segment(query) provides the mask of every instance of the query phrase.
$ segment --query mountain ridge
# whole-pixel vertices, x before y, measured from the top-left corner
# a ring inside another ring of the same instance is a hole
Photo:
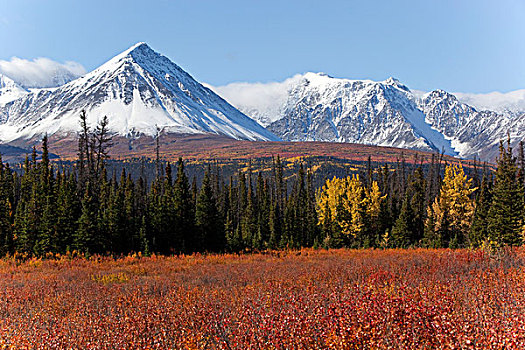
[[[30,92],[24,88],[19,84],[12,79],[0,73],[0,106],[5,105],[5,104],[22,97]]]
[[[222,135],[236,139],[271,141],[311,141],[356,143],[444,153],[448,155],[487,160],[495,160],[500,140],[510,135],[514,145],[525,138],[525,119],[520,112],[505,113],[478,109],[465,103],[454,94],[439,89],[426,93],[411,90],[396,78],[391,77],[382,81],[342,79],[332,77],[324,73],[311,73],[299,74],[284,81],[267,84],[230,84],[236,87],[230,90],[199,83],[170,59],[154,51],[145,42],[139,42],[85,75],[56,88],[27,90],[9,78],[0,76],[0,141],[35,140],[46,134],[69,134],[79,130],[78,117],[82,109],[87,111],[89,125],[93,126],[104,116],[108,116],[110,132],[133,139],[142,135],[153,136],[159,133],[192,134],[208,133]]]
[[[264,96],[265,84],[243,85],[244,95],[238,96],[234,95],[237,87],[234,83],[229,86],[214,88],[219,93],[223,93],[226,99],[242,111],[253,117],[283,139],[289,141],[315,141],[352,142],[433,151],[443,151],[450,155],[458,155],[464,158],[479,158],[485,160],[494,160],[498,153],[499,141],[506,138],[509,131],[514,145],[525,138],[524,113],[500,113],[488,110],[480,110],[464,103],[453,94],[440,89],[425,93],[411,90],[395,78],[389,78],[383,81],[357,80],[331,77],[323,73],[308,73],[297,75],[282,82],[268,84],[273,94],[280,97],[267,104],[259,100],[256,104],[250,104],[250,89],[256,91],[259,96]],[[277,111],[278,115],[272,115],[267,111]],[[270,105],[274,101],[281,106]]]
[[[159,129],[167,132],[186,133],[211,133],[222,134],[235,138],[253,140],[280,140],[276,136],[236,109],[219,96],[193,79],[188,73],[164,56],[155,52],[146,43],[137,43],[89,73],[52,90],[48,89],[40,90],[8,103],[0,108],[0,139],[9,142],[20,138],[29,139],[38,135],[74,132],[79,130],[78,117],[81,110],[87,110],[89,124],[94,125],[102,116],[107,115],[110,121],[109,130],[120,135],[156,134]]]

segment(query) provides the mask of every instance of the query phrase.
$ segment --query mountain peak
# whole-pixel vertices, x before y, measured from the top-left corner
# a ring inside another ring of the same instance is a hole
[[[131,51],[137,48],[144,46],[149,48],[149,45],[145,42],[137,42],[137,43],[131,46],[128,50]]]
[[[154,51],[149,45],[144,42],[140,42],[134,45],[124,52],[125,53],[129,56],[136,57],[137,55],[144,56],[154,56],[156,55],[160,56],[160,54]]]
[[[307,72],[302,75],[302,77],[305,79],[324,79],[329,78],[327,79],[332,79],[332,77],[325,73],[321,72]]]
[[[393,77],[390,77],[384,81],[386,82],[384,83],[394,85],[400,83],[400,82],[397,78]]]
[[[18,87],[19,85],[12,79],[2,74],[0,74],[0,88],[11,87]]]
[[[383,82],[386,85],[390,85],[398,88],[407,92],[410,92],[410,89],[405,85],[401,83],[398,79],[393,77],[389,77],[388,79]]]
[[[4,75],[0,74],[0,105],[10,102],[19,98],[27,94],[29,92],[14,81],[14,80]]]
[[[203,86],[168,58],[154,51],[146,44],[141,42],[120,53],[95,70],[52,91],[31,94],[27,97],[16,101],[9,106],[0,108],[0,140],[12,140],[20,138],[28,139],[36,135],[73,132],[78,130],[78,116],[81,110],[88,111],[88,124],[93,125],[105,115],[110,119],[109,130],[124,136],[141,134],[154,135],[159,127],[166,132],[191,134],[196,133],[213,133],[239,139],[258,140],[280,140],[276,136],[236,109],[210,90]]]
[[[138,52],[153,51],[149,45],[147,43],[143,42],[138,42],[122,52],[116,56],[115,57],[115,58],[120,57],[118,58],[129,56],[136,52]]]
[[[139,42],[114,57],[92,72],[85,75],[85,80],[88,81],[94,76],[98,77],[103,76],[112,76],[116,73],[125,71],[124,75],[142,75],[147,71],[158,79],[165,80],[176,75],[179,80],[193,80],[193,78],[167,57],[155,51],[147,44],[143,42]]]
[[[110,63],[115,62],[119,62],[125,59],[130,59],[134,61],[141,60],[139,59],[143,57],[162,56],[154,51],[149,45],[144,42],[140,42],[135,44],[119,54],[114,57],[102,66],[105,66]]]
[[[426,94],[426,97],[432,99],[440,98],[441,99],[448,99],[457,100],[456,96],[442,89],[436,89]]]

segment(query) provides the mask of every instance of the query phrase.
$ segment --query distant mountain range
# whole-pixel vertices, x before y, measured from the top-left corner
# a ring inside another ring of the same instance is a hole
[[[499,141],[506,138],[509,132],[514,145],[525,138],[525,127],[525,101],[520,100],[525,93],[515,92],[511,95],[499,94],[476,95],[472,94],[461,94],[461,99],[474,101],[478,104],[490,105],[491,101],[497,105],[496,111],[475,108],[459,100],[454,94],[441,90],[436,90],[428,93],[411,90],[394,78],[378,82],[367,80],[354,80],[333,78],[323,73],[307,73],[298,75],[279,83],[259,84],[235,83],[214,89],[243,112],[257,120],[268,129],[284,140],[291,141],[322,141],[349,142],[423,150],[445,151],[449,155],[487,160],[494,160],[498,153]]]
[[[441,90],[425,93],[413,91],[394,78],[381,81],[339,79],[320,73],[308,73],[296,76],[279,83],[261,84],[236,83],[222,87],[205,87],[169,59],[154,51],[146,43],[138,43],[90,73],[55,88],[28,90],[8,77],[0,76],[0,141],[19,145],[22,140],[35,140],[47,133],[56,137],[73,133],[79,130],[78,116],[84,108],[88,113],[88,121],[92,126],[106,114],[109,119],[111,132],[133,139],[154,135],[158,132],[178,134],[217,134],[240,140],[279,141],[320,141],[354,143],[395,147],[429,151],[444,151],[447,155],[492,160],[497,156],[499,141],[509,134],[515,144],[525,138],[525,129],[525,93],[480,95],[454,94]],[[469,105],[464,101],[470,101],[481,109]]]

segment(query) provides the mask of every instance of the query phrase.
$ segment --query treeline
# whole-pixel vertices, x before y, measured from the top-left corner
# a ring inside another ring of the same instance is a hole
[[[406,247],[417,246],[440,247],[477,247],[484,244],[497,245],[521,245],[524,217],[524,173],[523,146],[519,158],[514,157],[510,146],[501,145],[497,171],[493,173],[474,170],[472,179],[467,177],[460,166],[446,166],[438,156],[423,168],[423,164],[407,167],[402,163],[393,168],[387,165],[373,169],[370,165],[365,173],[340,179],[328,179],[322,189],[316,190],[312,183],[312,173],[301,165],[294,177],[286,179],[278,156],[273,159],[271,172],[267,175],[247,169],[227,178],[222,177],[219,167],[208,167],[200,184],[187,178],[182,158],[173,166],[168,163],[151,184],[143,177],[134,180],[124,169],[119,176],[108,176],[105,165],[108,156],[106,151],[110,142],[105,118],[95,130],[88,129],[84,113],[82,117],[82,132],[79,138],[79,156],[76,167],[62,170],[49,161],[47,136],[43,139],[41,160],[37,160],[36,150],[24,164],[22,173],[18,174],[0,161],[0,250],[3,255],[18,253],[34,256],[75,251],[90,254],[126,254],[132,252],[171,254],[201,252],[231,252],[308,247]]]
[[[516,158],[508,139],[506,147],[502,141],[495,174],[484,168],[481,174],[475,168],[470,179],[461,165],[445,165],[444,177],[440,176],[441,160],[436,165],[434,158],[427,174],[419,167],[406,175],[404,166],[393,170],[386,166],[368,174],[368,179],[363,182],[358,175],[328,180],[317,196],[317,210],[325,245],[334,246],[399,248],[416,247],[451,248],[476,248],[482,246],[490,248],[507,245],[522,245],[525,235],[525,209],[524,205],[525,161],[522,142]]]
[[[25,161],[21,175],[11,170],[8,165],[0,162],[0,248],[3,254],[19,253],[34,256],[43,256],[49,253],[64,253],[74,251],[90,254],[124,254],[135,252],[170,254],[179,253],[236,251],[288,248],[312,246],[321,240],[315,208],[315,192],[310,182],[310,175],[301,167],[291,191],[286,190],[287,186],[279,156],[275,160],[271,178],[264,178],[260,173],[255,177],[250,170],[226,179],[220,176],[218,169],[208,168],[199,187],[195,179],[190,183],[181,157],[173,169],[170,163],[150,185],[141,177],[135,181],[124,169],[119,176],[108,177],[104,165],[105,154],[103,145],[104,129],[90,137],[81,138],[79,158],[76,168],[64,171],[58,169],[49,161],[47,137],[42,140],[42,160],[38,161],[35,149],[31,158]]]

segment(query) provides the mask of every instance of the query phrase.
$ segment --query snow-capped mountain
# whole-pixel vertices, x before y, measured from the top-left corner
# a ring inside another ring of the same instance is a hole
[[[452,145],[461,156],[470,158],[475,157],[486,160],[494,160],[498,153],[500,140],[506,140],[509,134],[514,145],[525,139],[525,114],[515,113],[500,113],[488,110],[479,111],[473,107],[463,103],[453,94],[440,90],[435,90],[423,96],[418,102],[420,109],[426,114],[426,122],[441,133],[452,142]]]
[[[426,150],[445,150],[447,154],[455,154],[450,141],[424,121],[425,117],[417,105],[409,89],[394,78],[381,82],[362,80],[336,79],[322,73],[307,73],[287,80],[279,87],[286,92],[285,98],[273,100],[281,104],[278,108],[266,108],[257,113],[250,112],[258,106],[236,104],[238,108],[256,118],[271,131],[286,141],[325,141],[348,142]],[[278,115],[269,115],[267,111],[278,110]],[[227,94],[226,99],[233,100]],[[219,88],[218,92],[226,92]]]
[[[17,99],[22,97],[28,94],[30,92],[23,88],[11,79],[5,76],[0,74],[0,106]]]
[[[508,131],[513,141],[518,142],[525,138],[525,121],[521,114],[499,113],[486,110],[481,111],[460,101],[454,95],[441,90],[436,90],[429,93],[413,92],[397,80],[390,78],[384,81],[356,80],[333,78],[322,73],[307,73],[303,75],[297,75],[280,83],[254,84],[236,83],[214,89],[242,111],[251,116],[284,140],[295,141],[317,140],[322,141],[349,142],[425,150],[444,150],[447,154],[470,158],[475,157],[492,161],[497,154],[500,139],[506,139]],[[253,103],[249,97],[255,95]],[[273,98],[264,99],[267,94]],[[237,93],[241,88],[243,95]]]
[[[109,116],[109,130],[125,136],[144,135],[154,135],[160,127],[164,132],[183,133],[211,133],[223,135],[238,139],[257,140],[279,140],[276,136],[239,111],[213,92],[196,81],[187,73],[167,58],[155,52],[146,43],[139,43],[115,57],[97,69],[56,89],[46,89],[33,92],[0,107],[0,140],[6,142],[18,139],[26,139],[43,134],[67,133],[79,130],[79,114],[82,109],[87,110],[88,122],[93,125],[104,116]]]
[[[494,160],[498,152],[499,141],[510,135],[513,142],[517,143],[525,138],[525,114],[520,112],[523,94],[519,93],[489,96],[466,94],[456,96],[440,89],[427,93],[412,91],[396,79],[390,78],[384,81],[356,80],[334,78],[322,73],[309,73],[297,75],[282,82],[264,84],[236,83],[221,87],[204,87],[167,58],[155,52],[146,43],[139,43],[115,57],[94,71],[56,88],[27,90],[8,77],[0,76],[0,141],[5,142],[28,139],[45,134],[66,134],[79,130],[79,115],[81,110],[86,110],[89,124],[94,125],[104,116],[108,116],[110,130],[123,136],[155,135],[160,128],[163,132],[190,134],[211,133],[246,140],[327,141],[358,143],[433,151],[443,151],[447,154],[469,158],[476,157],[486,160]],[[494,106],[493,110],[477,107],[484,103]],[[469,98],[476,102],[476,106],[465,103]],[[505,101],[513,101],[514,105],[509,108]],[[231,104],[219,96],[224,96]]]

